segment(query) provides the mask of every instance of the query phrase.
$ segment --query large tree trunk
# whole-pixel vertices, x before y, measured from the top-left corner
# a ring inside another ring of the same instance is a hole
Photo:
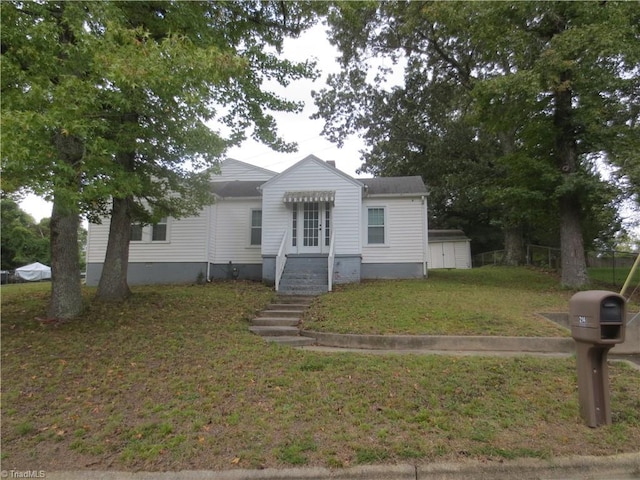
[[[562,269],[561,280],[563,285],[574,288],[582,287],[588,283],[588,279],[581,222],[581,204],[577,192],[569,188],[560,197],[559,201],[560,217],[561,262]],[[575,129],[573,123],[571,76],[570,72],[563,72],[560,76],[560,82],[557,86],[554,95],[555,100],[554,123],[556,130],[555,148],[556,160],[566,182],[570,181],[571,176],[578,172],[578,149],[575,137]]]
[[[526,252],[524,238],[523,240],[522,228],[518,227],[508,227],[504,229],[505,241],[505,253],[504,264],[512,266],[517,266],[526,264]]]
[[[83,304],[81,288],[78,243],[79,216],[77,212],[61,207],[61,201],[58,197],[54,197],[52,215],[50,223],[51,235],[50,234],[51,254],[52,282],[51,297],[48,310],[48,316],[52,318],[72,318],[80,315],[83,309]]]
[[[561,227],[560,229],[561,251],[561,281],[563,285],[573,288],[582,287],[588,283],[588,277],[586,267],[586,260],[584,250],[584,244],[581,226],[581,213],[579,205],[575,202],[568,198],[562,198],[560,206]]]
[[[503,224],[508,224],[503,228],[505,253],[504,264],[511,266],[518,266],[526,263],[526,256],[525,243],[523,233],[523,228],[519,221],[508,217],[509,208],[503,214]],[[504,156],[511,156],[516,150],[515,139],[515,129],[506,129],[498,132],[498,136],[502,150]]]
[[[52,279],[51,297],[48,309],[48,316],[52,318],[69,319],[77,316],[83,311],[83,304],[80,277],[78,231],[80,220],[77,204],[70,192],[80,189],[77,171],[84,155],[84,144],[79,138],[61,133],[57,133],[52,137],[58,153],[59,161],[68,164],[70,168],[70,174],[68,178],[54,177],[54,195],[52,215],[50,223],[50,236]]]
[[[96,295],[97,300],[108,301],[123,301],[131,295],[127,280],[129,253],[129,249],[132,215],[133,197],[129,195],[123,198],[113,197],[109,235],[105,259]],[[125,172],[133,172],[135,159],[135,148],[129,151],[121,152],[116,155],[116,162],[122,167]],[[137,115],[133,114],[123,116],[122,123],[131,123],[137,121]]]
[[[114,198],[111,219],[107,249],[103,268],[98,287],[96,296],[99,300],[108,301],[121,301],[127,298],[131,293],[127,281],[131,219],[131,198],[122,199]]]

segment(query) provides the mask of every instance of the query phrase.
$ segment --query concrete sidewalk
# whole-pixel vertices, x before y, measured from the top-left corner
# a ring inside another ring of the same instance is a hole
[[[640,452],[606,457],[580,456],[547,460],[527,459],[499,462],[486,462],[468,461],[457,463],[425,463],[417,465],[404,464],[398,465],[364,466],[341,469],[331,469],[315,467],[307,468],[247,470],[158,472],[133,472],[85,470],[81,471],[44,472],[47,480],[216,480],[417,480],[531,480],[535,479],[556,480],[619,480],[640,479]],[[3,478],[25,478],[18,475],[11,476],[11,472],[3,472]]]

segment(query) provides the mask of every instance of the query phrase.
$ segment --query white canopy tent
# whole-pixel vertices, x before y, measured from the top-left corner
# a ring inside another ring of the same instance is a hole
[[[52,278],[51,277],[51,268],[38,262],[36,262],[25,266],[20,267],[15,270],[16,275],[20,278],[27,281],[38,281]]]

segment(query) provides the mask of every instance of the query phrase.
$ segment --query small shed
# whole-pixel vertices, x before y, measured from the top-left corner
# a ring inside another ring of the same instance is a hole
[[[51,279],[51,268],[38,262],[36,262],[31,264],[20,267],[15,270],[16,275],[20,278],[26,281],[39,281],[49,279]]]
[[[470,239],[466,236],[462,230],[429,230],[428,238],[429,250],[428,269],[468,269],[472,267],[470,243]]]

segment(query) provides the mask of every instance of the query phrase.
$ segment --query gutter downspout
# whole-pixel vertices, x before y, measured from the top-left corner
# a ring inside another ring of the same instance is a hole
[[[85,272],[84,282],[86,285],[87,278],[87,274],[89,262],[90,255],[91,235],[91,223],[87,221],[87,233],[85,253],[85,263],[84,274]]]
[[[422,198],[422,207],[423,213],[422,217],[423,229],[423,277],[428,278],[427,262],[428,248],[428,232],[427,201],[427,197],[425,194]]]
[[[210,260],[211,238],[211,219],[213,208],[213,204],[208,206],[207,225],[207,234],[206,257],[206,281],[209,282],[210,280]]]

